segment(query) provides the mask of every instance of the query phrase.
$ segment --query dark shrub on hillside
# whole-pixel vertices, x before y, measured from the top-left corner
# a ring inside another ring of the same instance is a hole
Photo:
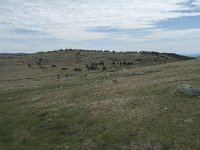
[[[81,71],[82,71],[81,68],[74,68],[74,71],[78,71],[76,72]]]
[[[86,69],[88,70],[89,69],[89,65],[87,63],[86,65]]]
[[[94,65],[88,66],[89,65],[86,66],[87,70],[97,70],[98,68],[98,67]]]
[[[127,62],[127,65],[133,65],[133,63],[131,62]]]
[[[43,64],[41,62],[37,62],[36,60],[36,63],[40,66]]]
[[[138,58],[138,59],[135,60],[137,61],[142,61],[142,58]]]
[[[104,50],[104,52],[110,53],[110,51],[108,50]]]
[[[102,59],[102,61],[97,64],[99,65],[104,65],[104,61]]]
[[[66,68],[61,68],[61,70],[69,70]]]
[[[52,65],[52,67],[56,67],[56,65]]]
[[[42,69],[46,69],[46,67],[42,66],[39,67]]]
[[[106,68],[107,67],[103,66],[102,70],[106,70]]]
[[[58,73],[57,78],[58,79],[60,79],[60,75]]]
[[[31,64],[28,64],[28,67],[31,67]]]
[[[123,61],[123,65],[126,65],[127,64],[126,61]]]
[[[43,58],[39,58],[38,61],[41,62],[43,61]]]
[[[112,64],[115,65],[115,61],[113,60]]]

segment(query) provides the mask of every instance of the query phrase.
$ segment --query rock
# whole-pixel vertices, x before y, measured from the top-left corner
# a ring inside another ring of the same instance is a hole
[[[193,122],[192,118],[187,118],[189,119],[185,119],[184,122],[188,123],[192,123]]]
[[[118,81],[117,80],[113,80],[113,82],[117,83]]]
[[[176,94],[177,93],[190,96],[200,96],[200,88],[194,87],[188,84],[185,84],[178,86],[176,90]]]
[[[110,69],[110,72],[115,72],[116,70],[117,69],[114,68]]]

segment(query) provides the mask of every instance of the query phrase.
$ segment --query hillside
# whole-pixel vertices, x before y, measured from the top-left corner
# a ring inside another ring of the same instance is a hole
[[[178,85],[187,84],[200,86],[200,60],[173,54],[159,53],[141,53],[131,52],[127,53],[83,51],[74,51],[68,50],[66,51],[37,53],[24,56],[12,56],[0,58],[0,149],[7,150],[33,150],[92,149],[124,149],[122,150],[133,149],[139,150],[148,149],[163,150],[174,149],[179,150],[200,149],[200,131],[199,127],[200,121],[200,98],[181,95],[174,92]]]

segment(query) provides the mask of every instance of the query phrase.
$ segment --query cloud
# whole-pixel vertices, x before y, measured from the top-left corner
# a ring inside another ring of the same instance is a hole
[[[49,1],[43,0],[28,0],[30,1],[22,0],[1,0],[0,3],[0,40],[7,41],[8,44],[9,39],[15,40],[22,39],[26,40],[27,38],[36,40],[36,38],[43,39],[46,43],[49,36],[52,39],[61,39],[67,43],[72,43],[76,42],[82,43],[86,41],[105,40],[140,41],[156,40],[168,39],[182,38],[183,35],[178,36],[180,31],[174,30],[171,31],[163,29],[157,29],[156,26],[158,22],[170,20],[169,19],[193,16],[199,16],[200,14],[199,10],[200,2],[197,0],[142,0],[77,0],[58,0],[60,1],[53,0]],[[191,31],[190,34],[197,35]],[[183,31],[185,36],[186,31]],[[6,32],[6,35],[1,34]]]

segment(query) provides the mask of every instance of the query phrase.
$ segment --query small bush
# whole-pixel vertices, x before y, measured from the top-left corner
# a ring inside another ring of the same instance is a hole
[[[126,61],[123,61],[123,65],[126,65],[127,64]]]
[[[56,67],[57,66],[53,64],[52,67]]]
[[[102,61],[97,64],[101,65],[104,65],[104,61],[102,59]]]
[[[74,68],[74,71],[78,72],[79,70],[79,72],[83,70],[80,68]]]
[[[133,65],[133,63],[131,62],[127,62],[127,65]]]
[[[42,66],[39,67],[42,69],[46,69],[46,67]]]
[[[90,65],[86,64],[86,69],[89,70],[89,66]]]
[[[61,68],[61,70],[69,70],[66,68]]]
[[[97,70],[98,69],[97,66],[92,65],[88,67],[88,70]]]
[[[142,59],[143,58],[139,58],[137,59],[136,60],[136,61],[140,61],[141,63]]]
[[[103,66],[102,70],[106,70],[106,68],[107,67]]]
[[[40,62],[35,62],[40,66],[43,64]]]
[[[38,61],[41,62],[43,61],[43,58],[39,58]]]

